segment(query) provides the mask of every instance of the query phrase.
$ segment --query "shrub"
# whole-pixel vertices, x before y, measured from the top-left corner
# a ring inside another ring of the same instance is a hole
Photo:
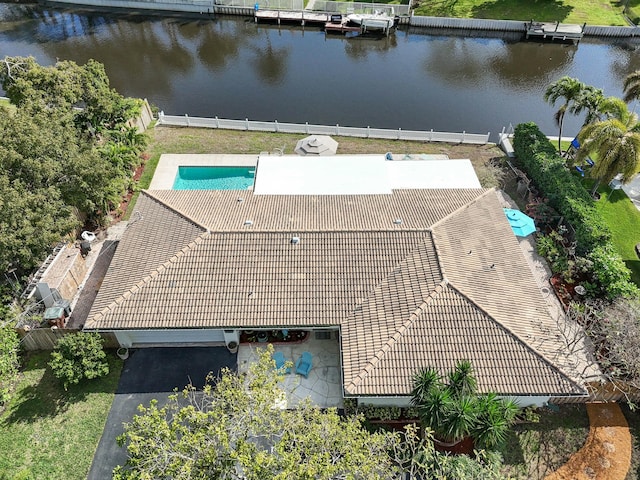
[[[0,405],[4,404],[8,400],[10,391],[17,374],[19,362],[18,359],[19,339],[17,334],[11,326],[5,326],[0,329]]]
[[[602,287],[604,296],[610,300],[614,300],[620,297],[632,298],[638,296],[638,288],[630,280],[631,276],[630,271],[615,250],[612,245],[607,243],[594,248],[589,257],[593,264],[592,270],[595,278]]]
[[[51,355],[52,359],[49,363],[54,375],[63,382],[65,390],[71,385],[77,384],[84,379],[99,378],[109,373],[109,369],[106,355],[103,349],[103,338],[97,333],[78,333],[65,336],[60,339]]]
[[[638,289],[630,280],[630,272],[611,243],[611,233],[602,215],[596,210],[591,197],[578,178],[566,168],[564,160],[556,153],[555,149],[534,123],[518,124],[515,130],[514,149],[521,165],[531,178],[544,197],[548,198],[550,205],[574,227],[577,253],[580,258],[579,265],[566,265],[566,280],[572,279],[573,269],[580,273],[586,273],[597,285],[597,290],[600,295],[611,300],[621,296],[629,296],[637,294]],[[550,239],[544,239],[539,249],[550,261],[555,272],[563,271],[563,256],[556,251]],[[589,294],[595,290],[590,287]]]

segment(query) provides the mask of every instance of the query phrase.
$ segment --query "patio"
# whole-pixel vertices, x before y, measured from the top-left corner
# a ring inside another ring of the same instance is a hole
[[[343,404],[342,384],[339,341],[333,338],[329,339],[318,339],[315,334],[320,332],[312,332],[305,341],[298,343],[273,343],[274,351],[282,352],[286,360],[294,363],[290,373],[286,374],[282,386],[286,393],[287,407],[294,407],[303,400],[308,397],[314,405],[323,408],[333,407],[342,408]],[[240,373],[245,372],[251,362],[257,361],[257,349],[267,344],[251,343],[241,343],[238,350],[238,369]],[[313,365],[307,379],[295,373],[295,362],[304,351],[311,352],[313,360]]]

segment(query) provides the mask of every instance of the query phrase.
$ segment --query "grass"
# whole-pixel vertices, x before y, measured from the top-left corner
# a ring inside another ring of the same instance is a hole
[[[171,127],[162,126],[147,130],[150,140],[147,152],[150,156],[138,185],[139,189],[147,189],[151,182],[161,154],[165,153],[182,154],[224,153],[229,154],[258,154],[264,151],[272,152],[278,149],[283,149],[285,154],[293,154],[297,141],[306,135],[197,128]],[[480,145],[433,143],[333,136],[339,143],[338,154],[349,154],[384,153],[390,151],[396,154],[447,154],[451,158],[469,158],[478,172],[489,159],[504,156],[503,152],[493,144]],[[138,194],[135,194],[127,209],[125,218],[129,218],[134,209]]]
[[[552,22],[559,21],[565,23],[599,25],[627,25],[623,13],[623,3],[616,0],[541,0],[533,1],[511,0],[443,0],[435,2],[424,0],[418,0],[418,6],[415,11],[416,15],[450,16],[464,18],[475,18],[513,20],[532,20]]]
[[[583,445],[588,435],[589,429],[589,421],[584,404],[575,405],[560,405],[558,413],[547,409],[540,410],[540,422],[521,424],[514,426],[501,452],[504,460],[503,472],[511,478],[526,480],[542,479],[565,463],[571,455],[579,450]]]
[[[616,190],[612,191],[606,185],[599,188],[600,199],[596,204],[596,208],[600,211],[612,232],[612,241],[625,263],[632,273],[632,280],[640,287],[640,260],[635,252],[635,245],[640,242],[640,212],[622,190]]]
[[[26,479],[55,479],[78,480],[85,479],[101,436],[120,376],[122,361],[109,353],[110,372],[108,376],[74,386],[65,391],[47,365],[51,352],[38,352],[28,356],[18,385],[10,401],[0,416],[0,479],[10,479],[16,476]]]

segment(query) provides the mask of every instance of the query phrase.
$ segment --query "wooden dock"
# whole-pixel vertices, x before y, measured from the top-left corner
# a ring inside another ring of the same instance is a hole
[[[348,21],[344,21],[339,23],[329,22],[325,23],[324,30],[325,28],[325,32],[338,33],[358,32],[359,34],[362,30],[361,27],[349,25]]]
[[[299,23],[303,26],[308,23],[314,24],[325,24],[329,22],[331,16],[327,13],[321,13],[306,11],[292,11],[270,10],[259,10],[254,11],[254,20],[257,24],[258,20],[274,22],[279,25],[283,22],[292,23]]]
[[[526,38],[529,39],[531,37],[553,40],[569,41],[576,43],[583,37],[586,24],[582,25],[555,23],[537,22],[533,21],[526,23]]]

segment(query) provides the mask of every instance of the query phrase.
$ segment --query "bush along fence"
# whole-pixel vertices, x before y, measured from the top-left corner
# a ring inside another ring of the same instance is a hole
[[[158,121],[158,125],[224,129],[281,133],[331,135],[352,137],[403,140],[431,142],[463,143],[472,144],[489,144],[490,133],[484,134],[473,134],[465,132],[458,133],[427,131],[404,130],[400,128],[396,130],[365,127],[347,127],[338,125],[332,126],[288,123],[241,120],[234,120],[214,118],[191,117],[187,115],[181,116],[169,116],[160,111]]]
[[[527,173],[548,203],[575,230],[575,254],[581,257],[584,273],[595,286],[599,295],[611,299],[638,294],[638,289],[631,281],[630,272],[611,242],[611,233],[603,218],[593,205],[593,200],[578,178],[565,167],[565,160],[557,154],[555,148],[534,122],[516,126],[514,137],[514,149],[520,165]]]

